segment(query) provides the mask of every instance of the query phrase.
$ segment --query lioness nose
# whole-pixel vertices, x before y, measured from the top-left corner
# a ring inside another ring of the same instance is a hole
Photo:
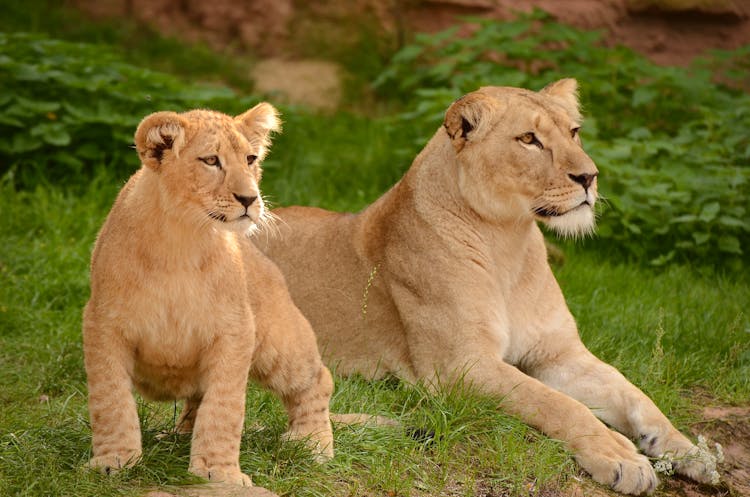
[[[235,194],[234,195],[234,196],[238,202],[239,202],[246,208],[250,206],[257,198],[257,196],[243,196]]]
[[[590,187],[597,175],[598,174],[582,174],[578,175],[568,174],[569,178],[575,182],[581,185],[586,189]]]

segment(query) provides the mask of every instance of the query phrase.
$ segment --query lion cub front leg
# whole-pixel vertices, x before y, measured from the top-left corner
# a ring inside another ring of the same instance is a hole
[[[89,394],[89,409],[93,440],[93,456],[88,465],[108,474],[133,465],[137,462],[141,455],[141,436],[136,404],[131,390],[132,382],[126,367],[130,352],[116,340],[108,340],[106,344],[100,339],[105,335],[87,325],[84,329],[84,354]]]
[[[224,482],[244,486],[252,486],[251,477],[241,472],[239,465],[239,454],[245,411],[246,388],[251,357],[251,347],[245,347],[235,343],[230,345],[222,339],[213,344],[212,349],[204,359],[209,368],[205,376],[206,389],[200,402],[187,401],[181,421],[189,424],[194,419],[189,471],[212,482]],[[193,417],[188,409],[191,407],[198,407]]]

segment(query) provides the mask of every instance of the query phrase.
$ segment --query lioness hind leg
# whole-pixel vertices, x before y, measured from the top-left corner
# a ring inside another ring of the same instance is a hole
[[[715,457],[702,451],[676,429],[649,397],[631,383],[615,368],[597,358],[581,344],[557,356],[555,360],[530,370],[531,374],[549,386],[574,398],[590,408],[597,417],[617,430],[638,442],[641,450],[650,456],[657,457],[666,456],[672,459],[676,471],[700,482],[709,483],[717,479]]]

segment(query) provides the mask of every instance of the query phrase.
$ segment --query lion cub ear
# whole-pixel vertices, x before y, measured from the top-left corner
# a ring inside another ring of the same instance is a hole
[[[539,93],[555,98],[566,110],[573,120],[581,120],[580,107],[578,96],[578,85],[576,80],[572,78],[565,78],[549,84],[542,89]]]
[[[271,132],[277,132],[281,130],[281,123],[277,109],[267,102],[261,102],[244,113],[235,117],[235,121],[238,125],[239,131],[254,145],[259,147],[257,155],[261,160],[264,157],[271,142],[270,137]]]
[[[165,150],[170,150],[177,157],[180,149],[184,145],[186,122],[180,115],[174,112],[163,111],[151,114],[142,120],[135,133],[135,146],[143,165],[156,170],[161,166]]]
[[[500,104],[496,99],[478,92],[473,92],[458,99],[447,109],[443,125],[457,153],[461,151],[467,142],[481,140],[490,128],[490,124],[493,112],[499,109]]]

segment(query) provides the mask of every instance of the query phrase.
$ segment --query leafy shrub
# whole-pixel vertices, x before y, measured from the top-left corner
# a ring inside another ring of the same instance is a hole
[[[50,181],[68,181],[91,176],[94,170],[105,165],[120,174],[132,171],[137,165],[137,156],[129,147],[135,130],[141,118],[152,112],[168,109],[178,111],[199,107],[239,110],[250,105],[249,99],[240,99],[228,88],[187,85],[171,76],[126,64],[110,49],[98,45],[74,43],[49,39],[37,35],[0,33],[0,175],[12,168],[20,184],[33,183],[39,175]]]
[[[538,11],[506,23],[480,19],[466,19],[473,28],[472,35],[460,37],[457,27],[435,34],[421,34],[396,54],[375,83],[382,93],[398,95],[412,110],[401,115],[411,125],[418,126],[425,141],[441,121],[444,111],[452,100],[483,85],[521,86],[536,90],[561,77],[578,78],[582,102],[588,117],[583,129],[584,144],[601,169],[600,191],[607,200],[599,225],[599,243],[608,243],[629,254],[661,265],[673,259],[739,264],[750,248],[750,95],[713,82],[716,73],[708,60],[687,69],[656,66],[627,48],[604,48],[597,32],[586,32],[552,22],[544,13]],[[722,67],[721,81],[740,84],[750,63],[750,46],[731,55],[722,54],[715,59]]]

